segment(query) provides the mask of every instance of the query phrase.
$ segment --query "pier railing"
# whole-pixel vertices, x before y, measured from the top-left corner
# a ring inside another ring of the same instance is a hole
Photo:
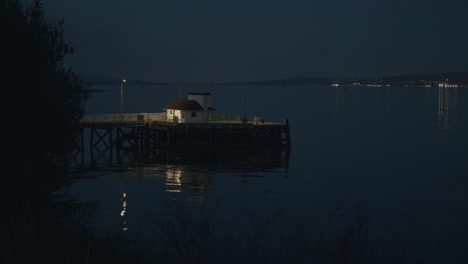
[[[136,113],[114,114],[105,114],[85,115],[81,120],[81,124],[88,124],[93,127],[100,125],[108,126],[110,125],[115,126],[136,124],[140,125],[149,124],[162,124],[167,125],[169,124],[174,125],[181,124],[185,126],[212,126],[216,124],[235,125],[243,126],[244,124],[253,125],[282,125],[285,123],[277,123],[267,122],[262,118],[255,116],[250,118],[246,121],[241,120],[241,116],[237,115],[219,114],[211,115],[208,123],[181,123],[174,121],[169,121],[168,122],[166,112],[160,113]]]
[[[241,115],[236,115],[221,113],[211,113],[210,120],[212,122],[227,121],[231,120],[232,121],[241,121],[242,117]],[[265,120],[261,117],[255,116],[247,118],[249,121],[253,121],[255,123],[260,123]]]
[[[118,121],[167,121],[166,113],[164,112],[162,113],[136,113],[114,114],[104,114],[86,115],[80,120],[83,122],[95,122]]]

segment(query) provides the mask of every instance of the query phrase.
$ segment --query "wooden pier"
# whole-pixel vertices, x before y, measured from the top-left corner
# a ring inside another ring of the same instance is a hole
[[[290,152],[291,140],[287,118],[281,123],[244,122],[234,120],[214,121],[207,123],[176,123],[157,120],[138,119],[132,120],[95,120],[83,119],[80,123],[80,132],[77,137],[78,151],[81,156],[81,163],[83,163],[85,152],[89,153],[90,159],[95,160],[96,156],[106,156],[111,164],[114,156],[120,157],[120,151],[131,151],[133,156],[145,157],[166,151],[189,151],[193,152],[208,151],[249,151],[253,150],[284,151]]]
[[[156,148],[179,149],[183,148],[186,149],[212,148],[228,150],[238,149],[261,148],[269,148],[273,149],[290,148],[291,142],[289,128],[289,123],[286,118],[283,123],[273,123],[251,122],[244,123],[239,121],[217,121],[206,123],[174,123],[161,121],[143,120],[130,121],[126,120],[115,120],[83,121],[80,123],[81,129],[81,148],[85,145],[83,137],[84,130],[89,130],[89,147],[93,148],[100,144],[104,145],[105,149],[115,145],[119,147],[137,147],[144,151]]]

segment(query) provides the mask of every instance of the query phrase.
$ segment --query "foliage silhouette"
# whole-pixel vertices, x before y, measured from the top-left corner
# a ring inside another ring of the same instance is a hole
[[[66,155],[74,146],[74,137],[78,128],[78,123],[84,111],[84,103],[88,97],[87,88],[73,71],[64,65],[64,57],[73,53],[73,46],[64,40],[63,20],[49,21],[46,17],[40,1],[36,0],[28,6],[19,0],[0,0],[0,86],[2,90],[1,103],[4,108],[4,148],[7,163],[4,167],[1,190],[3,209],[0,225],[2,247],[0,263],[20,263],[40,260],[42,256],[53,261],[54,257],[63,259],[65,252],[62,241],[64,234],[61,223],[65,217],[76,211],[73,207],[54,201],[52,194],[65,181]],[[78,232],[81,241],[86,238],[83,232]]]
[[[3,88],[2,105],[5,105],[8,124],[11,129],[7,131],[13,140],[9,151],[14,161],[18,161],[32,170],[37,160],[41,162],[45,159],[52,160],[56,166],[63,155],[73,147],[76,127],[83,113],[84,103],[87,97],[86,88],[70,68],[65,67],[63,61],[66,55],[72,54],[74,46],[64,41],[63,20],[49,22],[45,17],[41,2],[37,0],[30,6],[24,6],[20,0],[0,0],[0,32],[2,32],[0,69],[1,88]],[[40,182],[45,182],[43,177]]]

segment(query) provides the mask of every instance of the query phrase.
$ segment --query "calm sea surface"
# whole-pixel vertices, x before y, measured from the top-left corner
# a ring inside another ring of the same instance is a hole
[[[272,154],[238,153],[234,156],[215,156],[197,154],[197,159],[171,158],[164,161],[147,163],[131,161],[109,165],[105,154],[96,160],[97,167],[91,168],[89,157],[86,157],[85,170],[77,170],[77,179],[70,189],[80,201],[99,201],[93,223],[100,232],[118,233],[149,245],[161,242],[161,227],[165,221],[177,222],[179,209],[196,218],[197,215],[212,215],[219,233],[234,233],[233,240],[241,230],[255,230],[255,224],[270,222],[264,236],[267,240],[281,242],[281,236],[276,236],[277,230],[292,230],[301,223],[319,230],[332,226],[335,233],[356,221],[356,208],[366,212],[365,219],[369,226],[370,241],[383,241],[399,246],[410,260],[422,259],[427,263],[468,263],[468,105],[468,89],[453,88],[363,87],[280,86],[175,86],[137,86],[125,85],[124,111],[128,113],[144,113],[159,112],[182,92],[183,97],[188,92],[212,92],[212,104],[219,112],[233,114],[264,117],[266,121],[279,122],[288,117],[290,124],[292,145],[291,153]],[[120,95],[118,86],[93,86],[103,91],[94,93],[87,106],[87,114],[120,113]]]

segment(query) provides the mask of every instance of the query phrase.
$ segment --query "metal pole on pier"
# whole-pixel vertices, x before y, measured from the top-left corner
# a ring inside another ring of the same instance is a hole
[[[247,118],[247,87],[245,87],[244,94],[244,118]]]
[[[123,84],[126,83],[126,79],[123,79],[120,86],[120,104],[121,116],[122,121],[123,119]]]

